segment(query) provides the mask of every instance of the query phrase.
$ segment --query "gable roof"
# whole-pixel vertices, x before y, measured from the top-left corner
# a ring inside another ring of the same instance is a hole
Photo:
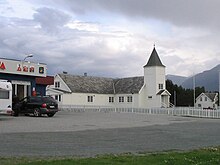
[[[107,94],[125,94],[138,93],[144,84],[144,77],[138,77],[122,78],[118,79],[99,77],[87,76],[83,76],[64,74],[58,74],[70,89],[72,92],[77,93],[88,93]]]
[[[165,67],[162,63],[155,48],[154,46],[154,48],[147,63],[144,67],[156,66],[160,66]]]
[[[169,93],[170,92],[165,89],[163,89],[161,90],[156,94],[159,95],[167,95],[171,96],[171,94]]]
[[[203,93],[210,99],[212,100],[210,101],[214,101],[215,100],[215,96],[216,98],[218,94],[216,93]]]
[[[87,76],[83,76],[64,74],[59,74],[59,75],[67,85],[73,93],[92,93],[103,94],[114,93],[113,88],[113,79],[109,78],[95,77]]]
[[[218,93],[202,93],[195,99],[197,100],[203,95],[207,96],[212,102],[214,101],[218,101],[214,99],[218,96]]]
[[[116,94],[119,94],[138,93],[144,84],[144,77],[142,76],[140,77],[131,77],[127,78],[115,79],[114,82],[115,90]]]

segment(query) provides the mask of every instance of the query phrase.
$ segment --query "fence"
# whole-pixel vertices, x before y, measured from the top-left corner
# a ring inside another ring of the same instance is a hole
[[[70,105],[59,105],[59,109],[64,111],[77,112],[87,112],[85,111],[92,112],[109,112],[128,113],[132,113],[151,114],[155,114],[181,116],[199,117],[204,118],[216,118],[216,119],[220,118],[220,110],[205,110],[197,108],[189,107],[183,107],[163,108],[122,108],[118,107],[116,108],[112,107],[98,106],[92,106]]]

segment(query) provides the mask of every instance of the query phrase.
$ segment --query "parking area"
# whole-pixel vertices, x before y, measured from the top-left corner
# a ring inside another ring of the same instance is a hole
[[[208,119],[181,117],[162,115],[152,115],[128,113],[119,113],[113,112],[109,113],[101,112],[66,112],[62,111],[57,113],[54,117],[33,117],[21,116],[17,117],[7,116],[0,116],[0,155],[3,156],[73,156],[93,156],[103,154],[113,154],[132,152],[130,153],[145,152],[151,152],[169,150],[183,150],[194,149],[203,147],[216,146],[220,145],[219,136],[220,138],[220,120],[216,119]]]
[[[121,113],[111,112],[107,113],[103,112],[71,112],[59,111],[55,116],[50,118],[46,116],[39,117],[25,116],[14,117],[12,116],[0,116],[0,133],[7,133],[30,132],[57,132],[72,131],[93,130],[97,129],[118,128],[141,127],[153,125],[167,125],[173,123],[191,122],[199,120],[194,118],[186,118],[174,116],[164,115],[152,115],[129,113]]]

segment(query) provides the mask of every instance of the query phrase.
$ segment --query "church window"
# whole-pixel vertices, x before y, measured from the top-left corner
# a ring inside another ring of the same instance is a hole
[[[124,102],[124,97],[123,96],[119,96],[119,102]]]
[[[114,97],[109,97],[109,103],[113,103],[114,101]]]
[[[88,102],[93,102],[93,96],[88,96]]]
[[[127,102],[132,102],[132,96],[127,96]]]
[[[163,89],[163,84],[159,84],[159,89]]]

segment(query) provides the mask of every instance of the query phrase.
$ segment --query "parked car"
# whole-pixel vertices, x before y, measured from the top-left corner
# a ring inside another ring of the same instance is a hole
[[[48,117],[53,117],[58,110],[58,104],[54,98],[47,96],[31,96],[27,97],[26,97],[21,100],[13,106],[14,116],[17,116],[22,113],[22,114],[29,115],[27,114],[32,114],[37,117],[41,116],[43,114],[47,114]]]

